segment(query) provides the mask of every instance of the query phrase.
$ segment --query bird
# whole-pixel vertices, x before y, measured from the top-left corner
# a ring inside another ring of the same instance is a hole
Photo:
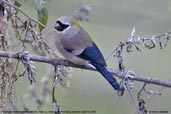
[[[71,16],[62,16],[58,18],[54,27],[57,35],[54,39],[54,42],[56,47],[61,54],[69,61],[75,64],[87,67],[95,68],[110,84],[114,89],[115,90],[119,91],[121,90],[120,86],[117,81],[107,69],[107,65],[105,60],[102,54],[99,49],[95,43],[91,38],[87,32],[79,25],[78,21]]]

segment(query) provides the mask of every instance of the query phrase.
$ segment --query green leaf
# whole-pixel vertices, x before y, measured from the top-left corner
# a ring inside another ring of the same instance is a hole
[[[17,2],[18,1],[15,1],[14,5],[18,7],[21,7],[21,3]],[[15,15],[19,14],[18,13],[18,11],[16,9]]]
[[[38,18],[39,22],[43,23],[42,24],[46,25],[48,20],[48,12],[47,8],[43,8],[41,11],[37,10],[38,14]],[[39,30],[41,31],[45,28],[43,26],[39,25]]]
[[[21,3],[20,3],[16,1],[15,1],[14,5],[18,7],[21,7]]]

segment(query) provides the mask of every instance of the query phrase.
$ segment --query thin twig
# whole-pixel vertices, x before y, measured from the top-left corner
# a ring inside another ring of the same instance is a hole
[[[171,32],[166,32],[168,33],[158,34],[153,36],[149,38],[142,38],[138,37],[141,38],[136,40],[134,39],[135,40],[131,39],[131,44],[140,44],[144,45],[145,44],[141,42],[143,42],[150,41],[156,39],[160,39],[162,37],[168,37],[169,36],[170,37],[171,36]],[[129,41],[130,43],[129,39],[125,39],[127,40],[120,42],[120,44],[119,44],[114,48],[113,49],[105,58],[106,62],[109,58],[110,57],[116,53],[120,48],[127,45],[128,43]],[[155,47],[149,47],[149,49],[153,48]],[[147,45],[146,47],[148,48]],[[153,43],[155,42],[151,42]],[[154,45],[156,44],[152,44]]]
[[[128,92],[131,98],[131,99],[133,102],[135,106],[138,113],[139,114],[141,114],[141,111],[140,111],[135,99],[133,95],[132,94],[131,90],[128,89]]]
[[[2,2],[9,6],[13,7],[13,8],[21,13],[25,16],[30,20],[44,27],[46,27],[46,26],[38,21],[27,14],[20,8],[4,0],[2,0]]]
[[[71,67],[85,69],[95,71],[97,71],[91,68],[87,68],[83,66],[76,65],[64,59],[59,59],[53,58],[42,56],[34,55],[30,55],[30,60],[38,62],[47,63],[53,65],[63,65],[67,67]],[[171,88],[171,83],[170,81],[166,81],[153,78],[149,77],[150,76],[145,76],[134,74],[134,77],[131,79],[134,80],[144,82],[151,84],[159,85],[162,86],[166,87]],[[17,59],[21,59],[18,56],[18,54],[13,52],[5,51],[0,51],[0,57],[12,58]],[[117,70],[111,69],[108,68],[108,71],[112,73],[115,76],[121,78],[125,77],[126,73],[127,72],[122,72]]]

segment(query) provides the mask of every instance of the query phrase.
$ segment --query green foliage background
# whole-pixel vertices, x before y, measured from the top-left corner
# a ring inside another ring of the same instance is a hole
[[[121,41],[127,39],[130,35],[131,31],[134,25],[136,28],[136,34],[142,37],[146,37],[166,32],[171,30],[171,12],[169,4],[169,0],[128,0],[88,0],[92,5],[92,10],[90,14],[90,22],[80,22],[81,26],[87,31],[99,47],[104,55],[105,56]],[[113,89],[99,73],[95,72],[78,69],[73,69],[73,74],[70,80],[72,85],[68,88],[56,87],[56,97],[61,106],[63,111],[72,111],[95,110],[97,114],[131,114],[135,113],[135,107],[132,102],[128,93],[126,92],[123,97],[119,98],[116,93]],[[170,41],[165,49],[161,50],[157,48],[150,50],[144,49],[142,46],[142,53],[134,51],[132,54],[124,53],[124,61],[126,70],[133,70],[137,73],[146,76],[152,76],[155,78],[166,80],[170,80],[171,78],[170,68],[171,64],[171,55],[170,51],[171,47]],[[49,12],[49,17],[47,27],[52,29],[57,18],[63,15],[71,14],[74,10],[78,8],[79,4],[79,0],[51,0],[51,2],[47,4],[47,8]],[[164,88],[162,92],[162,96],[154,96],[146,102],[147,110],[152,111],[168,111],[171,113],[170,105],[171,107],[170,98],[171,92],[169,88]],[[28,87],[30,84],[26,78],[17,80],[16,88],[18,96],[20,96],[27,91]],[[38,95],[40,94],[39,88],[41,87],[39,80],[46,71],[47,70],[44,64],[40,63],[37,63],[37,73],[36,77],[37,83],[32,83],[36,86]],[[37,18],[37,13],[31,0],[27,0],[26,2],[22,2],[21,8],[29,14],[35,18]],[[117,60],[112,57],[107,61],[108,67],[117,68]],[[136,99],[136,94],[141,87],[143,83],[135,82],[135,87],[133,90],[133,94]],[[148,84],[147,89],[156,90],[160,89],[160,87]],[[46,105],[40,109],[43,110],[53,110],[52,105]],[[34,105],[31,100],[27,101],[27,105],[34,110]],[[142,95],[145,99],[149,97],[148,95]],[[52,83],[52,79],[49,79],[49,82]],[[20,107],[22,104],[16,104]],[[51,100],[51,97],[47,98],[47,99]]]

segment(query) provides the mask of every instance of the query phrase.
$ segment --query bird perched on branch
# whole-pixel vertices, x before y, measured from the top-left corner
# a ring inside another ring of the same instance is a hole
[[[120,89],[120,87],[116,80],[112,75],[106,68],[106,63],[102,54],[95,43],[93,42],[88,34],[78,23],[74,18],[67,16],[62,16],[56,21],[55,28],[57,30],[57,34],[58,34],[55,38],[55,45],[56,47],[63,56],[69,61],[75,64],[94,68],[102,74],[103,76],[110,84],[114,89],[119,91]]]

